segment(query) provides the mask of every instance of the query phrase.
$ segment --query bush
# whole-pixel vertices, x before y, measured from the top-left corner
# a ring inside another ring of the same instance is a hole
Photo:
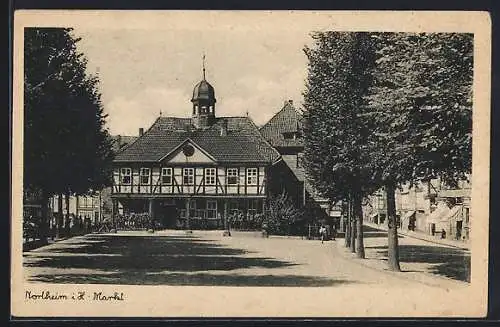
[[[269,201],[268,206],[265,213],[265,217],[263,221],[263,227],[267,232],[268,234],[281,235],[289,235],[296,234],[301,224],[304,224],[304,212],[296,207],[286,193],[282,192],[281,194],[273,196]]]

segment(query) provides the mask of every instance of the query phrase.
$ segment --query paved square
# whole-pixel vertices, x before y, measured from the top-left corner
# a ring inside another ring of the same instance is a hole
[[[94,234],[76,237],[24,253],[25,276],[29,282],[62,283],[83,283],[137,285],[183,285],[206,286],[300,286],[304,287],[337,286],[356,284],[384,284],[403,287],[415,281],[397,276],[359,263],[351,259],[342,246],[343,240],[324,242],[282,237],[261,238],[258,233],[233,232],[233,237],[223,237],[221,231],[195,231],[191,236],[181,231],[161,231],[154,234],[143,232],[120,232],[116,234]],[[383,264],[378,256],[373,257],[377,253],[384,253],[381,235],[367,234],[367,262],[376,261]],[[419,240],[409,240],[402,242],[402,250],[407,242],[413,244]],[[403,254],[402,267],[405,268],[404,258],[407,254]],[[443,280],[437,280],[434,284],[439,285]],[[418,263],[411,266],[417,269]]]

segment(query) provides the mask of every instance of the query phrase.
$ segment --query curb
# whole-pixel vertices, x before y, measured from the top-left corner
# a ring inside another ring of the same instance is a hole
[[[398,229],[398,235],[404,236],[424,241],[431,243],[449,247],[451,247],[470,251],[470,245],[468,246],[461,246],[458,244],[456,244],[434,240],[423,237],[419,237],[419,235],[418,235],[407,233]],[[386,231],[388,230],[384,228],[376,225],[370,224],[363,224],[366,226],[377,229],[382,231]]]
[[[398,234],[408,237],[412,238],[417,239],[431,243],[437,244],[441,245],[470,251],[470,247],[457,245],[457,244],[446,243],[429,239],[423,237],[419,237],[418,235],[403,233],[405,232],[401,232]]]

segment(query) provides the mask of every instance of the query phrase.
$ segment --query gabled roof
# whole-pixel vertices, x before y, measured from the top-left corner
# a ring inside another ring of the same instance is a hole
[[[252,162],[273,163],[280,159],[280,154],[263,138],[255,124],[247,117],[217,117],[212,125],[205,129],[196,129],[189,118],[165,117],[159,117],[143,135],[116,155],[115,162],[157,162],[188,138],[200,146],[219,162]],[[221,129],[225,119],[227,123],[227,135],[221,136]]]
[[[302,115],[295,109],[291,100],[285,102],[283,108],[270,119],[265,125],[261,127],[260,132],[270,144],[276,147],[300,147],[304,145],[301,137],[288,139],[284,139],[283,133],[300,133],[302,126]]]
[[[188,144],[193,146],[194,147],[209,159],[209,160],[216,161],[216,160],[212,155],[202,148],[195,142],[189,138],[188,138],[174,148],[171,151],[161,158],[158,160],[161,161],[165,160],[168,158],[176,155],[176,153],[180,152],[183,147]]]

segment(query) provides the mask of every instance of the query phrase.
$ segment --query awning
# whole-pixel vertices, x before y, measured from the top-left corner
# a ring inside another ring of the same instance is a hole
[[[441,219],[442,222],[447,221],[457,216],[459,216],[458,219],[455,220],[459,221],[463,219],[462,218],[459,214],[461,210],[461,206],[454,206],[445,214],[447,215],[443,215]]]
[[[331,217],[341,217],[342,213],[341,211],[337,210],[330,210],[329,215]]]
[[[402,221],[408,220],[411,216],[415,214],[415,211],[409,211],[405,213],[402,218]]]
[[[469,189],[452,189],[450,190],[441,190],[438,192],[438,196],[440,197],[447,198],[466,197],[470,197],[470,194],[471,190]]]
[[[447,205],[443,203],[439,203],[436,209],[430,214],[426,217],[427,224],[431,224],[433,223],[435,224],[439,222],[443,216],[445,216],[450,210]]]

